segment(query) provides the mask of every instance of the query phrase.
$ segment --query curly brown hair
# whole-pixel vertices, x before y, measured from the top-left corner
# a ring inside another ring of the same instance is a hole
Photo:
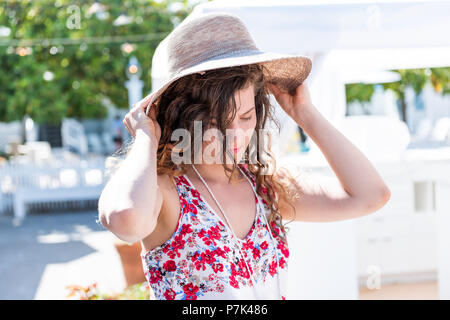
[[[187,170],[186,163],[174,164],[171,156],[172,152],[177,152],[182,154],[184,150],[177,147],[181,141],[172,142],[172,135],[175,130],[181,128],[185,129],[191,133],[191,146],[199,142],[194,140],[194,121],[202,121],[203,134],[206,129],[215,126],[223,134],[236,115],[237,109],[234,96],[236,92],[253,84],[254,89],[257,123],[253,134],[258,142],[265,137],[261,136],[269,120],[273,120],[279,131],[280,125],[274,114],[274,108],[271,104],[267,87],[268,71],[263,64],[252,64],[222,68],[207,71],[203,74],[198,73],[185,76],[175,81],[156,99],[152,108],[155,108],[156,119],[161,128],[161,135],[157,150],[157,174],[168,174],[171,178],[185,174]],[[248,169],[256,179],[256,192],[265,200],[271,211],[268,220],[271,230],[286,242],[287,230],[279,211],[278,200],[283,199],[295,209],[291,202],[298,198],[300,189],[296,181],[286,169],[276,170],[276,161],[271,152],[270,138],[265,148],[254,148],[254,143],[248,146],[243,160]],[[238,172],[236,160],[233,156],[233,163],[231,167],[222,162],[226,174],[230,182],[234,182]],[[113,155],[115,159],[128,154],[134,142],[133,138],[130,143],[126,143]],[[221,151],[224,159],[227,147],[222,147]],[[191,151],[191,164],[196,155]],[[282,232],[276,232],[276,225]]]

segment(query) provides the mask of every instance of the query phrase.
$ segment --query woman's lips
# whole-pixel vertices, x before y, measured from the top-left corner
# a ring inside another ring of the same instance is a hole
[[[241,148],[242,147],[236,147],[232,149],[233,151],[233,153],[237,153]]]

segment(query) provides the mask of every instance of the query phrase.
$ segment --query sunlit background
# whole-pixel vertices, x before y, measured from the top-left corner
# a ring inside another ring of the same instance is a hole
[[[126,245],[97,223],[97,201],[106,181],[110,156],[131,139],[121,121],[130,107],[168,79],[164,39],[185,17],[218,11],[234,13],[242,18],[260,50],[305,55],[314,62],[307,82],[314,104],[325,117],[363,151],[379,171],[391,190],[391,199],[385,207],[366,217],[335,223],[290,223],[290,284],[288,299],[450,299],[450,110],[450,23],[446,13],[450,11],[450,1],[77,1],[0,1],[0,277],[0,299],[149,299],[151,292],[145,283],[139,254],[141,244]],[[282,127],[274,150],[281,163],[313,177],[334,175],[317,146],[280,108],[275,108]]]

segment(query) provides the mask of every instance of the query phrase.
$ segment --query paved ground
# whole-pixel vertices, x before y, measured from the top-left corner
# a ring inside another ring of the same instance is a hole
[[[408,283],[396,284],[382,285],[380,289],[374,289],[370,290],[366,288],[361,288],[359,292],[359,300],[396,300],[400,299],[403,300],[439,300],[438,287],[438,283],[435,281],[431,281],[429,282]]]
[[[65,299],[68,292],[65,286],[72,284],[87,285],[97,282],[100,290],[110,292],[117,292],[123,289],[125,285],[120,259],[113,245],[114,236],[100,225],[96,223],[97,215],[96,211],[44,213],[29,214],[21,226],[14,226],[10,216],[0,216],[0,299]]]
[[[29,214],[21,226],[12,225],[12,217],[6,216],[0,216],[0,300],[7,299],[65,299],[68,292],[66,285],[76,284],[85,286],[97,282],[100,290],[108,292],[120,292],[125,286],[121,262],[113,243],[115,237],[96,222],[98,212],[92,211],[79,212],[43,213]],[[426,283],[408,284],[384,286],[381,290],[370,290],[360,289],[359,299],[437,299],[437,282]]]

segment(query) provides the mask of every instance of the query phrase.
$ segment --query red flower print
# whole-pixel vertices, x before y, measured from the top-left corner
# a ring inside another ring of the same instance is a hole
[[[190,247],[194,247],[196,244],[196,238],[194,237],[188,237],[187,242],[188,246]]]
[[[200,256],[200,253],[199,252],[195,252],[193,256],[191,257],[191,261],[193,262],[197,261],[199,256]]]
[[[209,251],[211,250],[206,250],[205,252],[201,253],[201,259],[205,261],[207,264],[211,264],[215,262],[217,260],[214,257],[213,252]]]
[[[231,276],[234,277],[240,274],[236,271],[235,266],[233,263],[230,265],[231,269]]]
[[[185,184],[187,184],[187,181],[184,176],[180,175],[181,176],[177,176],[178,181],[183,182]]]
[[[212,243],[209,237],[207,235],[206,237],[206,232],[203,228],[199,234],[198,232],[198,235],[204,242],[207,246],[211,245]]]
[[[185,211],[186,212],[196,214],[197,214],[197,207],[192,203],[189,204],[188,203]]]
[[[280,268],[281,268],[283,269],[286,265],[286,259],[285,261],[284,257],[281,257],[280,261],[279,259]]]
[[[260,252],[258,248],[254,247],[253,250],[253,258],[255,259],[260,258]]]
[[[174,260],[168,260],[163,266],[167,271],[172,272],[176,270],[176,264]]]
[[[216,288],[216,292],[217,291],[221,293],[224,292],[225,287],[224,286],[223,284],[218,284]]]
[[[195,263],[195,266],[197,270],[198,270],[202,269],[203,271],[206,270],[205,262],[203,261],[199,261]]]
[[[175,250],[183,249],[185,242],[186,241],[182,239],[182,235],[176,235],[172,243],[172,248]]]
[[[270,224],[271,226],[271,230],[274,237],[275,235],[275,237],[279,235],[279,228],[273,220]]]
[[[153,269],[149,271],[150,275],[149,280],[149,282],[153,284],[156,283],[157,283],[162,280],[162,277],[160,272],[159,269]]]
[[[249,271],[250,272],[252,271],[248,270],[247,266],[244,260],[241,259],[238,264],[238,268],[239,267],[241,271],[242,269],[241,274],[244,278],[249,279],[250,277]]]
[[[269,273],[272,277],[273,276],[275,275],[277,270],[276,271],[277,265],[277,261],[274,260],[269,266]]]
[[[199,237],[203,240],[205,244],[209,246],[209,245],[214,244],[212,245],[217,245],[216,240],[220,240],[220,236],[219,227],[215,226],[217,227],[212,227],[207,231],[204,229],[201,230],[198,234]]]
[[[199,199],[200,197],[200,195],[198,191],[194,189],[192,189],[190,190],[193,197]]]
[[[254,242],[253,241],[249,239],[248,241],[243,244],[243,249],[245,250],[252,249],[254,245]]]
[[[225,229],[225,226],[222,221],[219,221],[218,223],[222,231],[223,230]]]
[[[172,251],[168,251],[167,254],[167,256],[171,259],[173,259],[177,257],[177,254],[179,257],[179,255],[178,251],[170,250]]]
[[[193,283],[189,283],[183,286],[183,290],[186,295],[186,299],[189,300],[196,300],[197,298],[196,293],[198,292],[199,288],[199,287],[192,284]]]
[[[192,233],[191,224],[184,224],[183,223],[182,228],[180,232],[181,235],[185,235],[189,233]]]
[[[174,300],[176,295],[175,291],[171,289],[166,289],[165,293],[164,291],[164,296],[166,300]]]
[[[198,215],[192,215],[190,218],[193,226],[196,226],[202,224],[197,216]]]
[[[267,241],[263,241],[265,242],[261,243],[260,247],[262,250],[266,250],[268,248],[268,244]]]
[[[230,280],[229,284],[233,287],[237,289],[239,289],[239,284],[236,280],[234,276],[230,276],[229,278]]]
[[[221,257],[225,259],[226,258],[225,251],[223,250],[219,247],[217,247],[213,252],[216,256]]]
[[[201,270],[205,270],[206,269],[205,264],[205,259],[202,259],[201,255],[199,252],[195,252],[193,256],[191,257],[191,261],[194,262],[195,268],[198,270],[203,269]]]
[[[289,257],[289,251],[287,247],[286,247],[284,242],[279,242],[277,246],[277,248],[281,250],[282,254],[287,258]]]
[[[176,235],[170,246],[171,247],[170,250],[167,248],[166,248],[162,251],[167,254],[171,259],[174,259],[176,257],[180,257],[180,252],[179,254],[178,250],[183,249],[185,244],[185,240],[182,239],[182,235]]]
[[[218,226],[214,226],[209,229],[211,230],[208,230],[208,234],[210,238],[211,238],[214,243],[215,246],[216,244],[214,240],[219,240],[221,236],[220,233],[220,228]]]
[[[180,197],[180,204],[181,208],[186,208],[186,207],[188,204],[187,200],[184,198]]]
[[[204,260],[198,260],[200,261],[195,261],[194,264],[195,264],[195,268],[198,270],[202,269],[204,271],[206,269],[205,262]]]
[[[223,270],[223,264],[219,263],[215,264],[212,265],[212,269],[213,269],[215,273],[220,272],[224,271]]]

